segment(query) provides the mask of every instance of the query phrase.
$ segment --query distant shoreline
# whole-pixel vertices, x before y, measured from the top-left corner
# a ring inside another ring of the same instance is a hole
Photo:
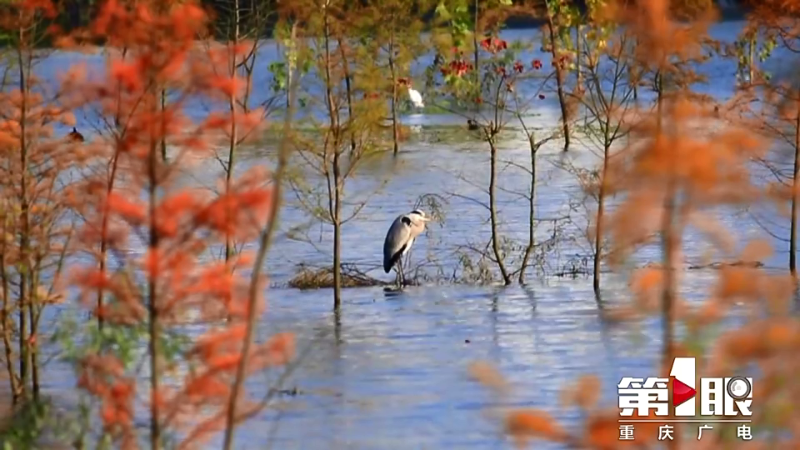
[[[523,17],[509,18],[504,25],[504,29],[513,29],[515,30],[531,28],[532,29],[541,27],[547,23],[546,20]],[[728,7],[724,8],[718,8],[720,17],[716,23],[720,23],[740,21],[746,20],[748,11],[746,8],[738,7]]]
[[[537,29],[537,30],[547,23],[542,19],[526,17],[510,17],[504,24],[503,29],[510,30]],[[741,21],[746,20],[748,9],[741,7],[728,7],[724,8],[718,8],[719,12],[719,18],[716,23],[723,23]],[[72,51],[83,52],[89,54],[96,54],[106,49],[104,45],[90,44],[84,44],[80,50],[59,49],[45,44],[35,49],[38,51],[54,51],[59,52],[64,51],[68,52]],[[223,45],[225,40],[217,39],[212,39],[215,44]],[[6,48],[9,46],[0,44],[0,48]],[[268,32],[265,34],[271,34],[271,30],[268,26]],[[263,37],[264,40],[272,40],[272,38]],[[206,41],[197,41],[200,42],[208,42]]]

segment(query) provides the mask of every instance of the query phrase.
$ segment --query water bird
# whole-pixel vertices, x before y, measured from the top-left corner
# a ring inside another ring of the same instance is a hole
[[[383,252],[384,256],[383,261],[383,267],[387,275],[393,267],[397,264],[398,284],[401,289],[405,281],[403,271],[403,265],[402,258],[407,255],[416,238],[425,230],[426,222],[432,220],[423,211],[416,209],[408,213],[400,215],[395,219],[388,231],[385,239]]]
[[[72,131],[68,135],[71,140],[77,142],[84,142],[84,138],[82,134],[77,131],[76,127],[73,127]]]
[[[424,105],[421,94],[417,91],[413,89],[409,83],[408,88],[408,93],[410,98],[412,102],[416,108],[424,108]]]
[[[468,119],[467,121],[468,129],[473,131],[479,129],[479,126],[477,122],[473,119]]]
[[[417,91],[413,89],[411,80],[407,78],[398,78],[398,83],[406,86],[408,91],[409,97],[413,105],[417,108],[424,108],[423,100],[421,94]]]

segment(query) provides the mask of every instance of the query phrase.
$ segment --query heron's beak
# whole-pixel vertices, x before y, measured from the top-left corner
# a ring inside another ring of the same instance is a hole
[[[426,222],[428,222],[432,220],[432,217],[422,217],[422,220]]]

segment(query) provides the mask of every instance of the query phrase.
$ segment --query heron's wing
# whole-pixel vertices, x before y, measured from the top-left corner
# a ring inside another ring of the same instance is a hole
[[[404,250],[411,237],[411,228],[404,220],[409,220],[404,216],[399,216],[392,224],[385,238],[383,253],[384,253],[383,264],[385,272],[388,273]]]

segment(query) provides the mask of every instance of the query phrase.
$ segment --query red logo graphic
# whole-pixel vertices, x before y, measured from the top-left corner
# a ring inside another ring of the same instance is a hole
[[[678,406],[682,404],[696,395],[696,390],[681,381],[676,377],[672,377],[672,395],[673,393],[672,402],[673,406]]]

